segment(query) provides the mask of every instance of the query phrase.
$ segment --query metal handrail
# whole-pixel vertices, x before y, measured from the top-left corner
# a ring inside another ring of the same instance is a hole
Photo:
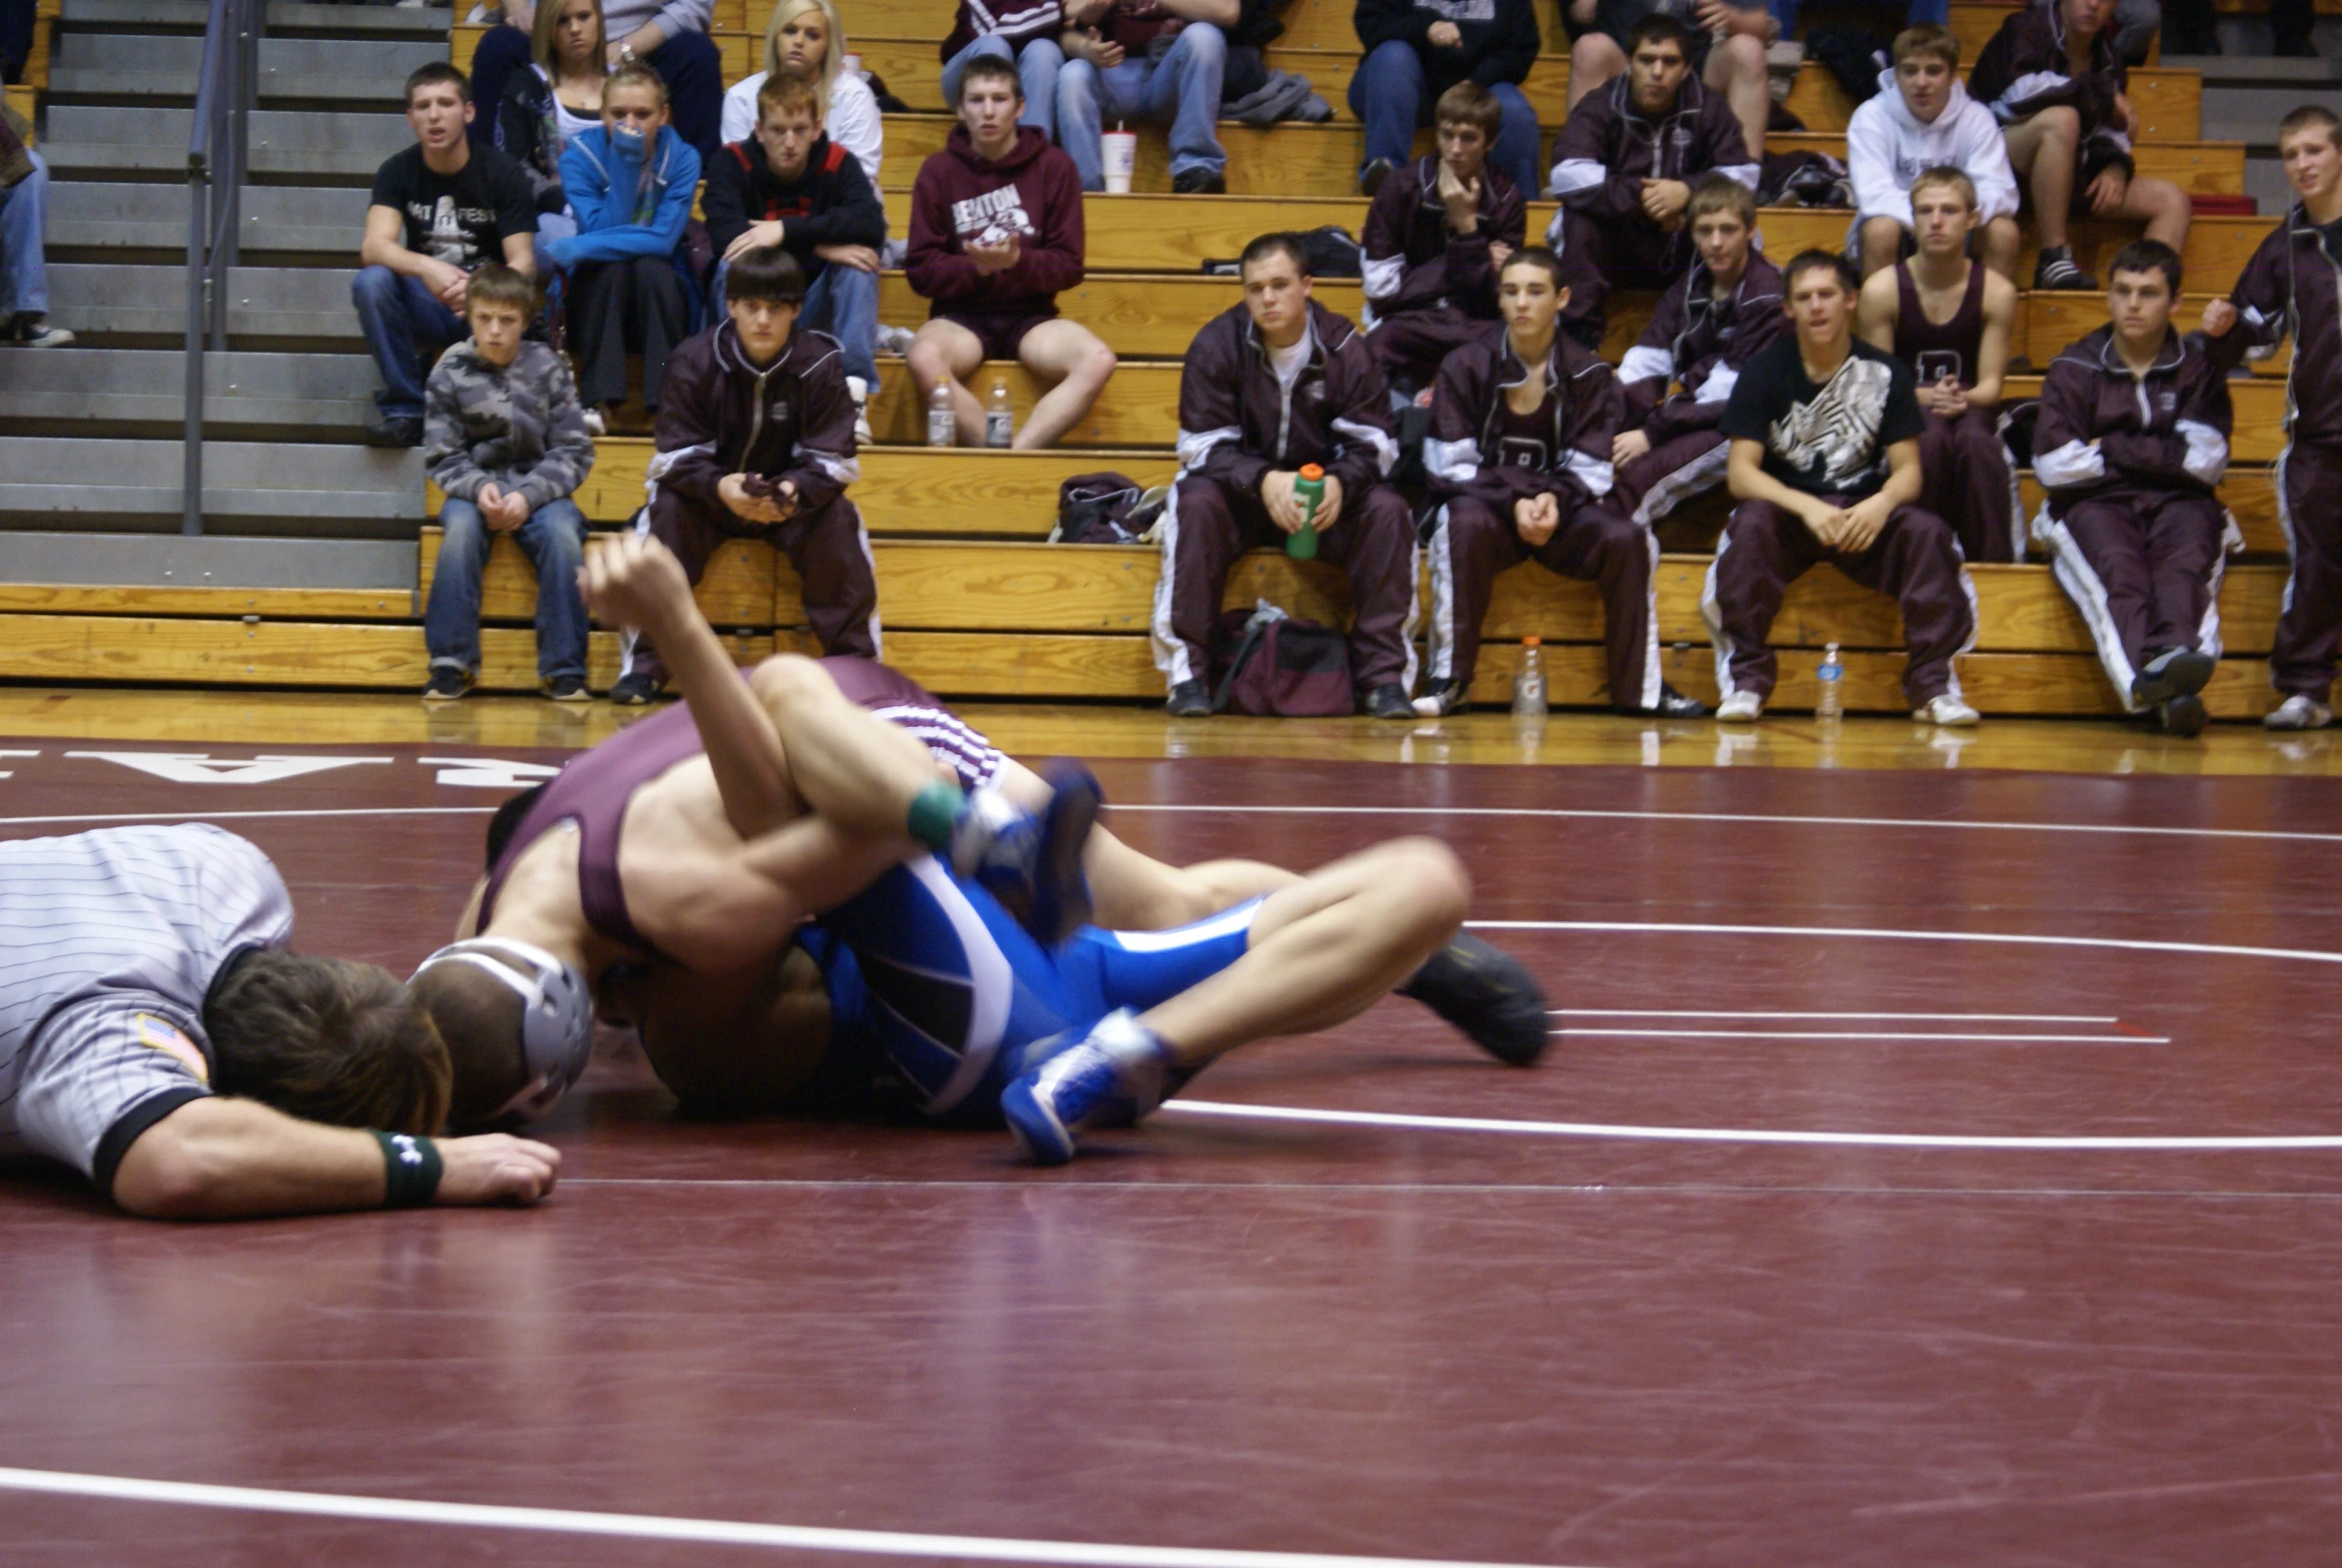
[[[256,99],[259,44],[266,0],[211,0],[188,153],[190,209],[182,532],[191,536],[203,532],[203,404],[206,350],[226,350],[229,270],[238,263],[239,199],[249,161],[249,121]]]

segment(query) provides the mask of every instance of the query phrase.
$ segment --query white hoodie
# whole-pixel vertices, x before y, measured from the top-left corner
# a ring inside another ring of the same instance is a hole
[[[1892,69],[1880,74],[1880,92],[1857,108],[1848,126],[1848,162],[1861,222],[1876,217],[1893,218],[1908,229],[1914,224],[1909,191],[1921,173],[1946,164],[1961,169],[1975,185],[1982,221],[2018,213],[2018,193],[2000,127],[1990,109],[1970,98],[1963,83],[1954,80],[1946,107],[1933,123],[1922,124],[1910,111]]]

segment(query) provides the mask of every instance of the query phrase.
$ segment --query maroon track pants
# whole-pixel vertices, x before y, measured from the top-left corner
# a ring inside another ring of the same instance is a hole
[[[1903,612],[1908,653],[1904,692],[1914,709],[1956,687],[1952,658],[1974,635],[1974,603],[1952,528],[1933,512],[1909,505],[1896,508],[1870,548],[1855,554],[1825,546],[1800,518],[1769,502],[1744,500],[1731,514],[1708,577],[1702,608],[1716,638],[1719,686],[1725,695],[1744,688],[1769,696],[1778,678],[1778,659],[1766,640],[1789,586],[1813,566],[1827,561],[1860,585],[1894,596]]]
[[[1568,324],[1607,320],[1603,304],[1610,289],[1663,292],[1683,277],[1694,257],[1686,234],[1670,235],[1640,213],[1621,220],[1602,222],[1565,209],[1561,260],[1570,298],[1562,316]]]
[[[2010,463],[1997,429],[1997,410],[1971,408],[1955,419],[1929,413],[1921,440],[1923,484],[1919,505],[1951,523],[1968,561],[2004,563],[2022,559],[2024,554]]]
[[[748,525],[725,511],[728,527],[717,526],[708,515],[712,508],[663,488],[649,507],[649,532],[676,553],[693,585],[701,579],[708,559],[728,538],[760,537],[778,546],[800,577],[806,615],[826,655],[852,655],[876,660],[881,656],[877,593],[869,545],[857,507],[843,495],[823,507],[801,511],[785,523],[769,526]],[[628,655],[624,673],[643,673],[662,683],[666,677],[663,662],[646,637],[636,636]]]
[[[1725,482],[1730,442],[1714,428],[1683,433],[1655,444],[1648,452],[1618,469],[1609,503],[1644,524],[1658,523],[1685,502]]]
[[[1502,322],[1474,317],[1455,307],[1439,306],[1426,309],[1405,311],[1379,318],[1367,339],[1368,348],[1387,374],[1403,373],[1420,386],[1428,386],[1449,353],[1504,331]]]
[[[1284,547],[1286,534],[1274,524],[1257,495],[1232,490],[1207,477],[1183,476],[1176,483],[1169,519],[1154,621],[1158,661],[1172,683],[1208,680],[1207,635],[1220,610],[1227,572],[1246,548]],[[1346,495],[1336,524],[1320,531],[1318,558],[1345,571],[1354,610],[1349,645],[1354,684],[1361,695],[1387,683],[1411,686],[1414,670],[1412,642],[1416,578],[1413,520],[1403,497],[1389,485],[1375,484],[1359,495]]]
[[[2049,526],[2055,573],[2087,623],[2110,679],[2127,706],[2131,684],[2149,648],[2178,647],[2220,653],[2216,598],[2223,569],[2224,510],[2214,497],[2186,492],[2121,490],[2070,503]]]
[[[1542,546],[1524,542],[1512,517],[1475,498],[1451,499],[1438,514],[1429,545],[1432,579],[1429,673],[1434,684],[1451,678],[1468,688],[1474,672],[1495,573],[1530,558],[1562,576],[1599,582],[1606,609],[1605,635],[1609,701],[1621,710],[1642,711],[1657,705],[1662,677],[1656,638],[1655,581],[1659,544],[1649,529],[1600,503],[1565,510],[1561,524]]]
[[[2273,642],[2270,661],[2272,685],[2283,695],[2303,694],[2325,704],[2330,692],[2338,650],[2342,650],[2342,447],[2295,442],[2280,457],[2275,479],[2293,564],[2284,607]]]

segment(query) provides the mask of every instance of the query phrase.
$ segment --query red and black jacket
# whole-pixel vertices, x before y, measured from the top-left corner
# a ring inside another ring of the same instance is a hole
[[[798,261],[810,282],[826,265],[814,254],[820,246],[857,245],[879,250],[887,237],[883,205],[855,157],[824,135],[814,140],[804,172],[792,183],[773,175],[761,143],[751,140],[728,144],[707,164],[702,209],[711,244],[718,255],[754,223],[777,220],[784,223],[783,247]]]

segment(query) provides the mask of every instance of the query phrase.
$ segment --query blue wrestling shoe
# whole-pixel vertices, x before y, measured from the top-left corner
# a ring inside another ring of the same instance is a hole
[[[1047,946],[1059,945],[1090,920],[1094,908],[1082,864],[1083,852],[1103,802],[1103,790],[1089,770],[1075,763],[1054,763],[1044,770],[1054,792],[1039,816],[970,811],[971,832],[966,842],[954,845],[954,867],[993,896],[1023,928]]]
[[[1161,1038],[1137,1024],[1135,1012],[1125,1008],[1102,1019],[1079,1044],[1054,1052],[1046,1041],[1032,1052],[1041,1063],[1014,1081],[1002,1094],[1001,1106],[1010,1131],[1021,1152],[1034,1164],[1053,1167],[1071,1162],[1077,1151],[1077,1133],[1095,1126],[1127,1126],[1157,1109],[1176,1071]]]

